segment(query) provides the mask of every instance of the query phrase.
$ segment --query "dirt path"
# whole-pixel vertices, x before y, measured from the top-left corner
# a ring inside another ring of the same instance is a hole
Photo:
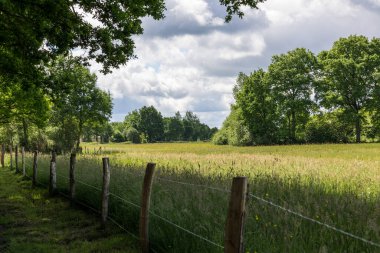
[[[111,225],[104,231],[99,229],[99,219],[96,215],[77,209],[71,208],[69,204],[65,199],[59,197],[49,198],[46,189],[31,189],[31,182],[27,180],[23,180],[21,176],[17,175],[7,169],[0,168],[0,252],[37,252],[41,253],[46,252],[123,252],[129,252],[133,253],[138,252],[137,244],[136,240],[130,237],[117,228]]]

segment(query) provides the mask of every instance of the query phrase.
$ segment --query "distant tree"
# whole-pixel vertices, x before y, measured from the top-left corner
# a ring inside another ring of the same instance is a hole
[[[136,129],[139,129],[141,122],[141,116],[139,111],[137,110],[135,110],[127,114],[124,120],[124,127],[127,128],[132,127]],[[121,132],[121,129],[120,130]]]
[[[163,140],[164,130],[163,118],[160,112],[159,112],[152,106],[147,107],[146,105],[139,110],[140,120],[140,122],[137,129],[140,133],[144,133],[146,136],[148,142],[154,142]]]
[[[165,139],[168,141],[177,141],[181,140],[183,135],[184,129],[183,124],[181,118],[175,117],[167,117],[169,118],[164,118],[164,125]]]
[[[268,144],[277,142],[277,126],[276,124],[278,120],[277,106],[273,97],[270,84],[267,79],[266,73],[261,69],[253,72],[250,76],[240,73],[237,79],[237,84],[234,89],[234,95],[236,102],[236,106],[240,108],[244,120],[249,129],[250,132],[253,136],[255,143],[260,144]]]
[[[375,38],[370,41],[367,37],[354,35],[347,38],[340,38],[329,51],[323,51],[318,56],[321,68],[317,90],[317,96],[323,106],[330,108],[337,108],[342,109],[345,114],[348,121],[355,126],[356,138],[356,142],[361,142],[363,114],[365,110],[370,110],[371,107],[378,107],[378,102],[372,103],[375,100],[379,101],[373,93],[378,85],[376,78],[376,74],[379,70],[380,62],[380,40]]]
[[[292,143],[297,141],[297,129],[303,129],[311,113],[315,108],[315,104],[311,97],[313,93],[314,70],[317,62],[316,58],[313,53],[303,48],[298,48],[285,54],[272,56],[272,62],[268,69],[268,79],[271,84],[274,98],[278,106],[279,111],[284,120],[284,128],[287,129],[287,137]]]
[[[199,135],[199,131],[200,121],[197,115],[190,111],[187,111],[185,114],[184,118],[183,116],[184,135],[184,139],[188,141],[196,141]]]

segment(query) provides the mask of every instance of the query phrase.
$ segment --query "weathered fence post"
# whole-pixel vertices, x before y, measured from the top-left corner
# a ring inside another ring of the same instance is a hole
[[[37,149],[34,153],[33,166],[32,184],[32,187],[35,187],[37,182],[37,167],[38,157],[38,153]]]
[[[10,168],[12,171],[13,167],[13,154],[12,145],[9,145],[10,157]]]
[[[22,169],[23,177],[27,176],[26,175],[25,164],[25,148],[23,145],[21,148],[21,152],[22,158],[21,156],[22,164]]]
[[[2,144],[1,153],[1,164],[4,169],[5,163],[4,164],[5,157],[5,146],[6,145]]]
[[[74,175],[76,162],[76,154],[74,153],[72,153],[70,157],[70,170],[69,174],[70,184],[70,194],[71,204],[75,203],[74,202],[75,194],[75,179]]]
[[[110,179],[110,172],[109,159],[108,157],[104,157],[103,159],[102,157],[103,165],[103,178],[102,195],[102,199],[101,218],[101,227],[105,229],[108,213],[109,191]]]
[[[139,227],[141,247],[143,253],[148,253],[149,251],[149,235],[148,231],[149,225],[149,215],[150,199],[154,173],[156,164],[154,163],[148,163],[147,165],[143,183],[141,203],[140,218],[140,227]]]
[[[233,179],[230,198],[228,214],[226,222],[225,233],[225,246],[224,244],[225,253],[244,253],[243,240],[243,235],[245,218],[246,208],[247,194],[247,190],[248,186],[246,177],[235,177]]]
[[[16,145],[15,148],[15,165],[16,173],[19,173],[18,160],[18,145]]]
[[[53,150],[50,165],[50,174],[49,191],[50,195],[53,196],[56,192],[56,154]]]

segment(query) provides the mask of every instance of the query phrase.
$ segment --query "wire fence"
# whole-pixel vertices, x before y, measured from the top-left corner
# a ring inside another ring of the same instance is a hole
[[[252,193],[248,193],[250,197],[258,201],[274,208],[290,214],[303,220],[314,223],[327,229],[333,231],[377,248],[380,248],[380,243],[375,242],[346,231],[335,226],[307,216],[294,210],[275,203],[271,200],[256,195]],[[167,224],[175,228],[216,248],[221,250],[225,248],[221,244],[203,236],[185,227],[178,224],[174,221],[163,216],[153,211],[149,211],[149,214]],[[155,179],[162,182],[184,186],[192,187],[196,189],[205,189],[222,193],[227,196],[231,193],[230,190],[222,188],[201,184],[195,184],[171,179],[159,176],[158,175]],[[119,218],[111,215],[107,218],[114,224],[137,240],[139,240],[139,237],[129,230],[119,222],[118,223]],[[137,209],[141,209],[141,205],[135,203],[113,192],[109,192],[109,196],[110,196]],[[102,193],[102,189],[96,186],[84,181],[76,179],[75,182],[88,188]],[[33,165],[32,158],[31,156],[25,159],[26,172],[26,177],[30,179],[32,175],[28,174]],[[101,212],[96,208],[83,202],[78,199],[74,199],[75,202],[97,213]],[[45,179],[43,183],[37,176],[37,183],[45,187],[49,186],[45,183],[49,179]],[[58,178],[70,181],[69,177],[57,173]],[[62,191],[58,191],[60,195],[70,199],[70,197]],[[142,176],[132,172],[124,171],[126,173],[133,176]],[[48,176],[48,173],[42,173],[40,175]],[[153,246],[156,242],[152,242]]]

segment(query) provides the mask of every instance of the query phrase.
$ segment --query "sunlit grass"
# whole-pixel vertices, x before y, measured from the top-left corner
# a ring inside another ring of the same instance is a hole
[[[152,212],[218,244],[223,245],[223,237],[229,194],[201,187],[174,183],[162,180],[167,179],[225,189],[229,189],[233,176],[248,176],[250,184],[250,193],[272,201],[309,217],[378,243],[380,242],[380,155],[380,144],[274,146],[270,147],[239,147],[217,146],[207,143],[178,143],[174,144],[145,144],[141,145],[119,144],[98,145],[94,144],[85,144],[87,150],[92,153],[102,147],[102,155],[89,155],[78,156],[76,176],[79,181],[101,188],[101,156],[109,156],[111,164],[111,192],[129,202],[124,202],[118,198],[111,196],[110,213],[132,232],[138,235],[138,224],[139,210],[134,204],[139,205],[144,168],[147,162],[157,162],[157,172],[154,183],[151,204]],[[377,248],[285,212],[251,198],[249,206],[245,236],[246,249],[250,252],[376,252]],[[218,248],[175,227],[151,215],[150,235],[154,249],[164,252],[222,252]],[[77,182],[77,198],[97,208],[100,206],[100,191]],[[58,189],[67,191],[68,157],[58,157],[57,173],[63,177],[58,179]],[[46,183],[48,179],[48,157],[40,157],[40,165],[39,180]]]

